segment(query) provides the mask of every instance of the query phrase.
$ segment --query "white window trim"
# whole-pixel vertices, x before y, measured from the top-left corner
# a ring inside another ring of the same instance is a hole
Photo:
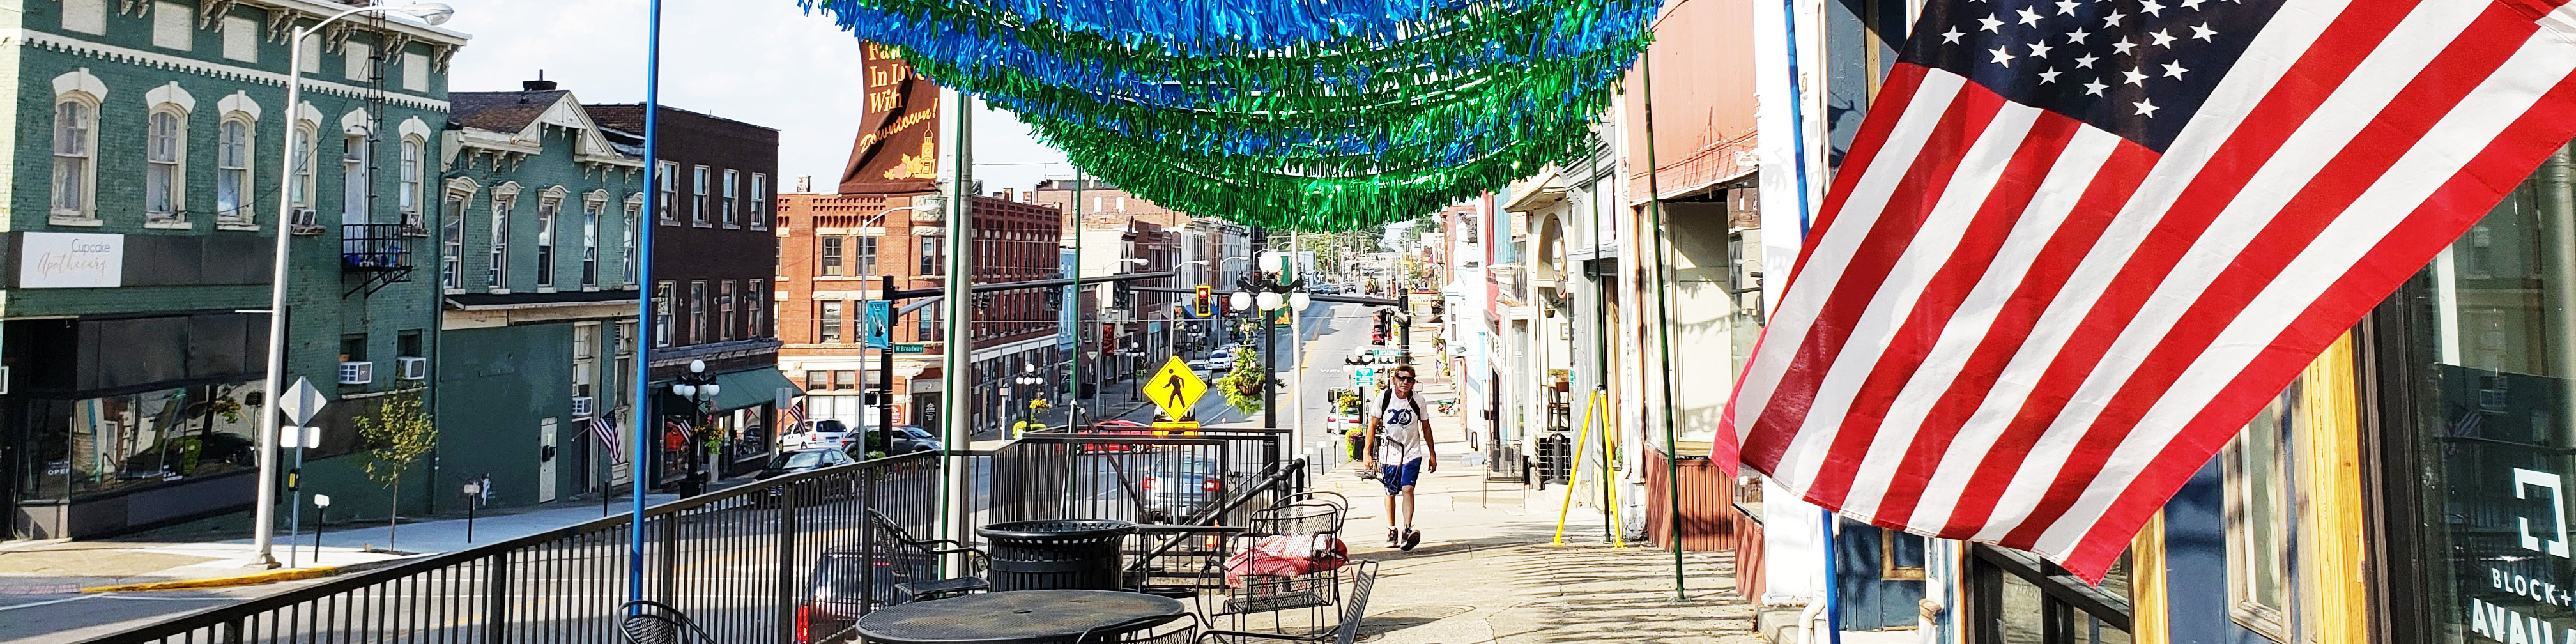
[[[646,200],[643,193],[632,193],[625,201],[625,209],[621,222],[623,228],[620,255],[623,284],[629,289],[641,289],[639,278],[641,266],[637,246],[642,230],[642,211]]]
[[[752,230],[767,230],[774,215],[770,210],[771,197],[770,192],[772,188],[769,184],[767,173],[751,173],[752,180],[750,190],[751,212],[746,216]]]
[[[659,225],[679,225],[681,220],[679,199],[681,182],[678,177],[679,165],[672,161],[660,161],[656,175],[661,185],[651,187],[655,199],[657,199],[655,219]]]
[[[441,266],[440,278],[442,290],[449,294],[460,294],[467,291],[463,287],[466,282],[464,259],[468,255],[470,245],[466,233],[466,224],[471,205],[481,190],[480,184],[469,178],[459,177],[447,181],[442,196],[442,205],[451,198],[465,205],[452,212],[442,213],[442,228],[435,233],[439,238]],[[455,280],[453,284],[446,283],[446,262],[452,260],[455,264]],[[447,226],[452,224],[455,229],[453,258],[448,255],[449,241]]]
[[[708,207],[707,200],[711,188],[709,184],[712,180],[712,169],[708,166],[698,165],[693,167],[688,187],[689,192],[687,196],[691,199],[689,223],[694,227],[713,227],[713,220],[708,217]]]
[[[581,291],[592,292],[599,290],[599,273],[603,265],[599,252],[601,234],[605,232],[608,214],[606,210],[609,197],[605,190],[594,190],[583,195],[583,263],[587,268],[583,271],[580,279]]]
[[[53,78],[55,97],[50,105],[49,124],[63,102],[77,102],[83,104],[89,119],[85,134],[84,148],[86,161],[83,172],[79,209],[52,208],[52,204],[61,200],[52,192],[60,184],[49,175],[48,197],[49,201],[49,225],[95,227],[103,224],[96,215],[97,177],[100,160],[98,146],[101,107],[108,92],[103,82],[83,67]],[[53,127],[48,127],[49,152]]]
[[[219,205],[215,215],[215,226],[218,230],[259,231],[257,202],[259,194],[257,184],[258,128],[257,115],[252,112],[234,110],[228,112],[218,121],[216,167],[217,194],[220,198],[221,173],[237,170],[223,166],[222,151],[224,126],[239,123],[244,134],[242,167],[238,168],[240,185],[237,190],[239,200],[237,217],[228,218]]]
[[[534,242],[535,248],[545,260],[536,263],[533,272],[536,281],[536,290],[540,293],[556,292],[562,257],[556,250],[559,229],[563,213],[562,206],[569,193],[562,185],[547,187],[540,192],[537,208],[534,212],[537,226]]]
[[[742,177],[740,171],[733,169],[722,169],[720,204],[719,202],[720,225],[725,228],[738,229],[742,227],[744,214],[741,209],[742,202],[740,195]]]
[[[487,245],[485,254],[494,259],[487,264],[486,287],[489,293],[505,294],[510,292],[509,249],[509,239],[511,224],[508,219],[515,214],[515,200],[522,190],[516,182],[507,182],[493,188],[489,209],[490,230],[487,230]],[[510,204],[508,208],[503,207],[504,202]]]
[[[401,215],[404,223],[416,226],[421,224],[422,201],[425,194],[425,179],[427,159],[427,141],[421,137],[404,135],[398,145],[397,166],[397,208]],[[407,196],[409,203],[404,203]]]
[[[143,227],[149,229],[193,229],[193,224],[188,220],[187,186],[189,179],[189,111],[178,103],[163,102],[153,105],[146,113],[145,142],[144,211],[146,219]],[[166,213],[167,218],[155,218],[164,214],[152,211],[149,174],[152,166],[158,163],[151,158],[153,132],[151,121],[162,115],[170,116],[176,131],[172,133],[175,147],[172,161],[168,163],[171,171],[168,188],[170,192],[170,211]]]

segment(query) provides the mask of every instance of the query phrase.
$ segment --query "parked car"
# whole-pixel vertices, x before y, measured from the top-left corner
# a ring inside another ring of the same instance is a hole
[[[936,450],[941,447],[941,440],[920,427],[914,426],[895,426],[896,431],[889,435],[889,455],[897,455]]]
[[[1196,371],[1208,371],[1211,360],[1204,358],[1185,361],[1187,366]]]
[[[823,419],[808,423],[805,431],[795,433],[783,434],[779,437],[779,447],[783,450],[814,448],[842,449],[855,439],[841,421],[834,419]]]
[[[1146,523],[1167,523],[1184,519],[1222,500],[1224,487],[1222,468],[1214,461],[1196,458],[1183,458],[1177,461],[1156,459],[1155,469],[1138,481]]]
[[[880,545],[872,566],[866,551],[856,545],[825,549],[812,566],[806,592],[795,612],[795,643],[802,644],[856,641],[853,625],[864,610],[865,601],[872,598],[880,608],[895,596],[894,585],[930,578],[936,572],[930,557],[913,550]]]
[[[764,479],[852,463],[854,460],[837,447],[815,447],[798,449],[781,453],[776,456],[756,474],[755,479]]]
[[[1128,420],[1107,420],[1095,424],[1092,429],[1084,433],[1113,435],[1153,436],[1153,431],[1146,425]],[[1082,453],[1125,452],[1144,451],[1148,448],[1126,443],[1085,443],[1078,446],[1076,451]]]
[[[1205,360],[1205,367],[1212,372],[1228,371],[1234,368],[1236,360],[1235,355],[1230,351],[1213,355]]]
[[[1309,287],[1309,292],[1313,294],[1323,294],[1338,295],[1342,292],[1339,286],[1335,284],[1325,283],[1321,284],[1316,284]]]

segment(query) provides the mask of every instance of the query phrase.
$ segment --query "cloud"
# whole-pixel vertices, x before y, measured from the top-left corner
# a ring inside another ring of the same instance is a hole
[[[793,188],[793,177],[812,174],[819,189],[828,190],[844,166],[861,112],[864,90],[856,41],[826,18],[803,13],[793,0],[668,0],[664,3],[660,100],[666,105],[780,129],[782,187]],[[458,9],[449,27],[475,36],[452,60],[451,91],[506,91],[540,72],[587,103],[640,102],[645,94],[646,0],[444,0]],[[1071,173],[1061,154],[1035,141],[1009,113],[987,112],[975,120],[977,174],[990,189],[1025,188],[1044,177]]]

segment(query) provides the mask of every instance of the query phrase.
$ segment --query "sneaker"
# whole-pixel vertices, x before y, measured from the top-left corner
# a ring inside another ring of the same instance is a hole
[[[1405,551],[1413,550],[1420,543],[1422,536],[1419,530],[1406,530],[1403,536],[1403,539],[1399,549]]]
[[[1397,528],[1391,527],[1388,530],[1387,546],[1391,548],[1396,548],[1401,546],[1401,539]]]

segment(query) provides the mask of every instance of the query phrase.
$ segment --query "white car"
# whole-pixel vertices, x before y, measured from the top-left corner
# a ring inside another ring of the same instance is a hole
[[[779,436],[779,447],[783,450],[807,448],[844,448],[854,438],[841,421],[829,419],[810,422],[808,431]]]
[[[1221,371],[1229,371],[1233,369],[1236,359],[1233,353],[1229,352],[1218,353],[1204,360],[1204,366],[1212,372]]]

